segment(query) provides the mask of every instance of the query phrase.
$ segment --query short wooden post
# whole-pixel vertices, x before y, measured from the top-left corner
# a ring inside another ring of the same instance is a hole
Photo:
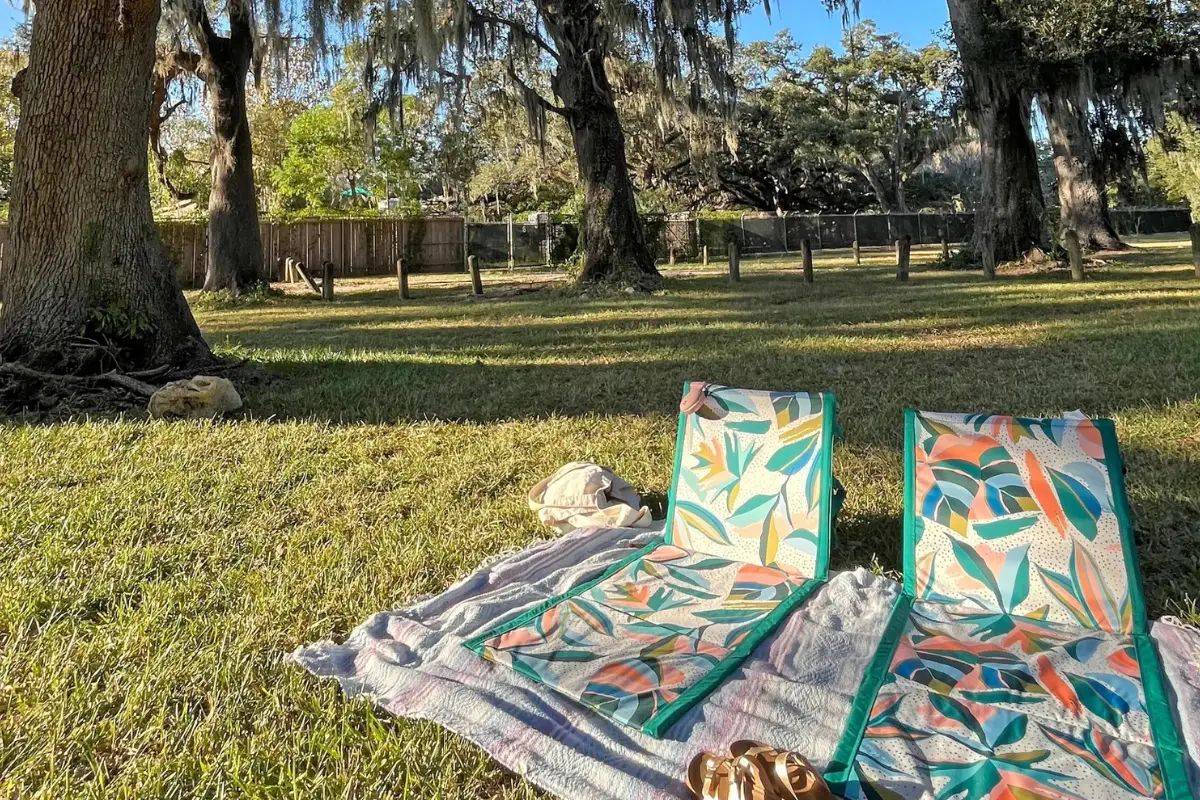
[[[323,274],[321,288],[322,299],[327,302],[333,301],[334,297],[334,264],[328,260],[323,263]]]
[[[676,263],[676,248],[672,246],[669,248],[668,259],[668,265],[673,267]]]
[[[470,255],[468,258],[468,266],[471,278],[473,294],[478,297],[482,297],[484,293],[477,255]]]
[[[408,270],[406,261],[403,257],[397,260],[396,265],[399,295],[400,300],[406,300],[410,299],[410,295],[408,281]]]
[[[1084,271],[1081,244],[1077,233],[1074,229],[1069,229],[1064,232],[1064,243],[1068,256],[1070,267],[1071,281],[1082,281],[1084,277]]]
[[[858,239],[853,240],[853,254],[855,266],[861,266],[861,254],[860,243]]]
[[[902,238],[897,240],[897,252],[898,262],[897,279],[901,282],[908,282],[911,253],[911,235],[906,235]]]
[[[729,280],[732,282],[740,282],[740,248],[737,240],[730,240],[728,248],[729,270]]]
[[[802,261],[804,282],[811,284],[814,282],[813,262],[813,254],[810,239],[806,237],[802,241],[801,245],[802,253]]]
[[[1190,225],[1190,232],[1192,253],[1196,277],[1200,279],[1200,223]]]
[[[948,222],[945,217],[942,218],[941,233],[942,257],[943,261],[948,261],[950,257],[950,248],[949,241]]]
[[[708,245],[702,245],[702,262],[703,266],[709,266],[709,250]]]

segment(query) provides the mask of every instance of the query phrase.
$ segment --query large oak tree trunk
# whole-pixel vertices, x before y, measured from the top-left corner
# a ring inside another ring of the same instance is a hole
[[[1113,227],[1109,214],[1107,199],[1088,124],[1085,84],[1078,75],[1057,76],[1049,89],[1038,98],[1046,120],[1052,147],[1061,211],[1061,231],[1075,230],[1083,247],[1088,249],[1113,250],[1126,248]]]
[[[195,7],[204,18],[194,20],[193,29],[201,47],[199,72],[208,90],[214,135],[211,169],[212,185],[209,206],[209,246],[204,291],[230,290],[235,295],[252,290],[266,282],[253,169],[252,144],[246,104],[246,82],[253,55],[254,37],[249,0],[235,0],[227,5],[230,30],[228,37],[214,32],[202,6]]]
[[[997,262],[1015,260],[1034,248],[1048,249],[1044,199],[1040,184],[1036,151],[1029,129],[1031,101],[1018,41],[1007,41],[994,0],[948,0],[949,14],[954,36],[963,64],[966,94],[980,136],[981,154],[981,193],[976,215],[973,251],[981,257],[985,248],[991,247]]]
[[[25,360],[48,369],[80,369],[102,365],[88,362],[86,343],[96,341],[117,352],[121,368],[170,363],[181,365],[211,357],[177,283],[173,265],[154,228],[150,205],[146,142],[159,7],[158,0],[42,0],[33,18],[29,64],[15,87],[22,106],[15,140],[10,222],[10,257],[0,277],[0,352],[5,358]]]
[[[562,99],[572,135],[580,177],[584,190],[584,207],[580,227],[580,245],[583,256],[581,282],[610,281],[645,284],[659,276],[638,214],[626,156],[625,140],[603,59],[608,50],[607,36],[599,22],[599,6],[591,0],[562,0],[561,7],[555,9],[556,24],[547,27],[559,47],[560,61],[553,81],[555,93]]]

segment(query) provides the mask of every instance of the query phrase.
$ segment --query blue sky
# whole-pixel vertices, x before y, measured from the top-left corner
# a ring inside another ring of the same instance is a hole
[[[841,16],[827,14],[819,0],[780,0],[772,3],[773,16],[769,22],[760,5],[751,15],[741,20],[739,33],[742,41],[769,39],[784,28],[790,30],[793,38],[807,49],[816,44],[838,45],[841,37]],[[860,17],[874,20],[881,32],[897,32],[910,46],[919,47],[932,41],[936,32],[947,22],[946,0],[861,0]],[[9,0],[0,0],[0,36],[7,36],[23,17],[22,11]]]
[[[779,0],[772,3],[772,16],[769,22],[760,4],[750,16],[741,20],[739,37],[743,42],[773,38],[780,30],[789,29],[793,39],[807,50],[816,44],[839,45],[842,33],[841,14],[829,15],[818,0]],[[881,33],[898,33],[907,44],[916,48],[930,43],[948,20],[947,0],[861,0],[860,18],[874,20]]]

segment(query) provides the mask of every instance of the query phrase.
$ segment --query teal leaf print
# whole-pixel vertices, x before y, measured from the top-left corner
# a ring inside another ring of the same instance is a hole
[[[693,572],[724,569],[737,562],[717,557],[709,557],[687,565],[686,569]]]
[[[818,450],[819,434],[813,434],[795,442],[782,446],[771,456],[766,465],[768,470],[787,475],[797,474],[811,463]]]
[[[725,608],[696,612],[694,616],[713,623],[724,624],[737,624],[755,620],[763,615],[763,611],[759,609],[736,609]]]
[[[1098,681],[1068,673],[1064,673],[1082,704],[1088,711],[1115,727],[1119,727],[1130,708],[1125,699],[1108,687]]]
[[[696,474],[699,486],[712,491],[712,500],[726,494],[727,509],[732,510],[737,500],[743,476],[751,463],[762,447],[760,443],[752,443],[746,448],[738,435],[727,430],[723,436],[700,442],[691,456],[696,461],[689,469]]]
[[[1117,745],[1117,740],[1094,728],[1081,735],[1070,732],[1057,730],[1038,722],[1039,727],[1045,735],[1063,751],[1087,763],[1095,772],[1114,784],[1139,797],[1161,796],[1161,791],[1156,792],[1155,787],[1161,790],[1161,779],[1158,774],[1158,765],[1145,763],[1135,752]]]
[[[568,602],[568,607],[578,618],[595,631],[610,636],[614,636],[614,626],[609,616],[594,605],[582,599],[576,598]]]
[[[694,531],[719,544],[730,545],[732,542],[723,525],[712,513],[700,505],[686,501],[681,501],[676,504],[676,518],[683,523],[685,530]]]
[[[792,393],[774,393],[770,395],[775,417],[776,428],[782,429],[802,418],[814,415],[821,410],[821,400],[820,396]]]
[[[985,540],[991,540],[1003,538],[1019,533],[1038,523],[1040,517],[1036,516],[1018,518],[1008,517],[986,522],[978,522],[973,525],[974,533]]]
[[[770,428],[770,422],[763,420],[745,420],[741,421],[726,422],[726,428],[743,433],[758,435],[764,434],[768,432]]]
[[[944,716],[960,723],[975,734],[979,741],[986,742],[984,730],[974,716],[966,706],[951,697],[934,692],[928,695],[928,700],[935,709]]]
[[[725,412],[744,413],[750,414],[755,412],[753,400],[741,390],[729,388],[716,388],[709,391],[709,398]]]
[[[1065,516],[1076,529],[1090,541],[1094,541],[1098,533],[1098,521],[1104,509],[1099,499],[1082,481],[1067,473],[1047,468],[1050,479]]]
[[[1028,720],[1027,716],[1016,716],[996,735],[991,744],[993,748],[1015,744],[1025,737],[1027,728]]]
[[[740,505],[729,518],[729,522],[739,527],[746,526],[762,522],[774,510],[779,498],[779,494],[764,494],[753,496]]]
[[[955,557],[965,573],[987,587],[999,602],[1001,595],[1000,588],[996,581],[995,577],[985,561],[973,548],[951,537],[950,541]]]
[[[1090,554],[1080,541],[1075,540],[1069,562],[1069,576],[1038,567],[1038,571],[1044,585],[1064,609],[1068,611],[1082,627],[1117,632],[1129,632],[1132,628],[1132,607],[1127,585],[1125,593],[1119,601],[1105,581],[1103,575]]]
[[[952,537],[947,537],[950,541],[956,558],[965,573],[991,591],[999,608],[1009,613],[1028,597],[1030,589],[1029,562],[1028,557],[1029,544],[1001,553],[995,553],[985,546],[981,546],[993,563],[998,561],[998,569],[990,566],[987,558],[974,548]]]

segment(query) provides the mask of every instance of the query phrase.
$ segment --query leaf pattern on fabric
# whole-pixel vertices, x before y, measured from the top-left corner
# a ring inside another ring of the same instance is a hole
[[[697,476],[699,485],[708,492],[710,501],[725,496],[727,509],[732,510],[737,500],[742,478],[746,470],[760,449],[758,444],[744,445],[741,437],[732,432],[726,432],[723,436],[700,442],[697,449],[692,455],[694,462],[690,470]]]
[[[1061,749],[1088,765],[1094,772],[1119,787],[1139,797],[1160,797],[1162,793],[1162,777],[1155,759],[1149,758],[1142,752],[1145,748],[1129,748],[1125,743],[1094,728],[1090,728],[1082,735],[1037,723],[1042,732]]]
[[[515,628],[485,641],[481,653],[490,660],[505,664],[526,677],[552,687],[617,720],[636,727],[644,725],[725,658],[790,597],[811,582],[780,569],[699,554],[665,543],[636,559],[587,590],[561,602]]]
[[[1038,617],[1045,608],[1046,619],[1119,632],[1131,630],[1132,616],[1123,557],[1113,560],[1108,553],[1121,553],[1121,524],[1114,510],[1113,490],[1099,426],[1084,418],[1055,419],[918,413],[915,417],[914,469],[917,561],[938,550],[937,568],[922,579],[923,596],[978,601],[996,596],[997,587],[984,578],[968,580],[978,565],[963,563],[964,552],[947,544],[944,537],[930,538],[931,529],[954,536],[981,555],[983,542],[1006,552],[1030,545],[1030,562],[1038,568],[1022,603],[1010,604],[998,599],[994,606],[1024,617]],[[988,476],[1000,481],[993,492],[986,487]],[[986,474],[982,463],[994,464],[995,474]],[[1046,532],[1058,532],[1056,542]]]
[[[869,724],[880,735],[863,737],[846,797],[866,798],[933,797],[942,800],[1101,800],[1161,798],[1164,792],[1133,633],[1128,533],[1117,516],[1110,472],[1121,467],[1106,454],[1100,426],[1085,419],[1035,419],[987,415],[917,414],[912,422],[915,504],[907,562],[915,566],[913,604],[894,654],[887,679]],[[983,438],[1000,445],[1017,468],[1034,506],[1028,510],[994,509],[982,502],[991,519],[974,518],[981,492],[965,462],[980,461],[990,445],[985,440],[970,454],[960,440]]]
[[[711,415],[689,415],[684,421],[683,461],[674,486],[675,504],[668,536],[672,541],[716,555],[728,556],[813,576],[817,567],[826,493],[833,486],[824,486],[826,474],[823,451],[827,421],[822,395],[777,392],[771,393],[718,388],[711,390]]]
[[[984,436],[961,436],[950,432],[928,438],[925,446],[917,448],[916,488],[919,513],[966,537],[969,523],[992,520],[1005,515],[1036,510],[1036,506],[1009,452],[995,440]]]
[[[1037,766],[1051,757],[1047,749],[1016,750],[1015,746],[1025,738],[1030,723],[1026,715],[931,693],[926,704],[918,710],[918,715],[928,726],[961,745],[971,756],[938,758],[922,757],[921,761],[932,777],[947,779],[934,796],[939,799],[982,800],[986,798],[1046,798],[1050,800],[1084,800],[1063,785],[1071,780],[1070,775]]]
[[[1097,522],[1104,508],[1088,487],[1068,473],[1050,469],[1049,475],[1060,505],[1068,521],[1090,541],[1094,541],[1097,535]]]
[[[1068,611],[1081,626],[1116,633],[1124,633],[1132,630],[1132,607],[1128,589],[1118,602],[1107,585],[1091,554],[1083,545],[1076,541],[1073,545],[1068,564],[1069,570],[1067,576],[1038,566],[1037,570],[1043,583],[1060,605]]]
[[[957,568],[949,569],[949,576],[957,580],[957,584],[968,596],[982,605],[1010,613],[1028,597],[1030,588],[1029,573],[1029,545],[1024,545],[1005,552],[992,549],[986,545],[975,547],[955,539],[950,539],[950,544],[957,562]],[[986,597],[976,592],[980,588],[986,589],[991,597]]]
[[[707,509],[695,503],[681,501],[676,504],[674,524],[679,526],[675,529],[682,533],[684,541],[694,541],[693,532],[698,533],[712,541],[720,544],[729,545],[731,541],[722,522]]]
[[[783,429],[800,419],[816,415],[821,412],[821,399],[819,395],[812,395],[788,392],[789,393],[770,393],[770,399],[774,414],[774,420],[776,428]]]

